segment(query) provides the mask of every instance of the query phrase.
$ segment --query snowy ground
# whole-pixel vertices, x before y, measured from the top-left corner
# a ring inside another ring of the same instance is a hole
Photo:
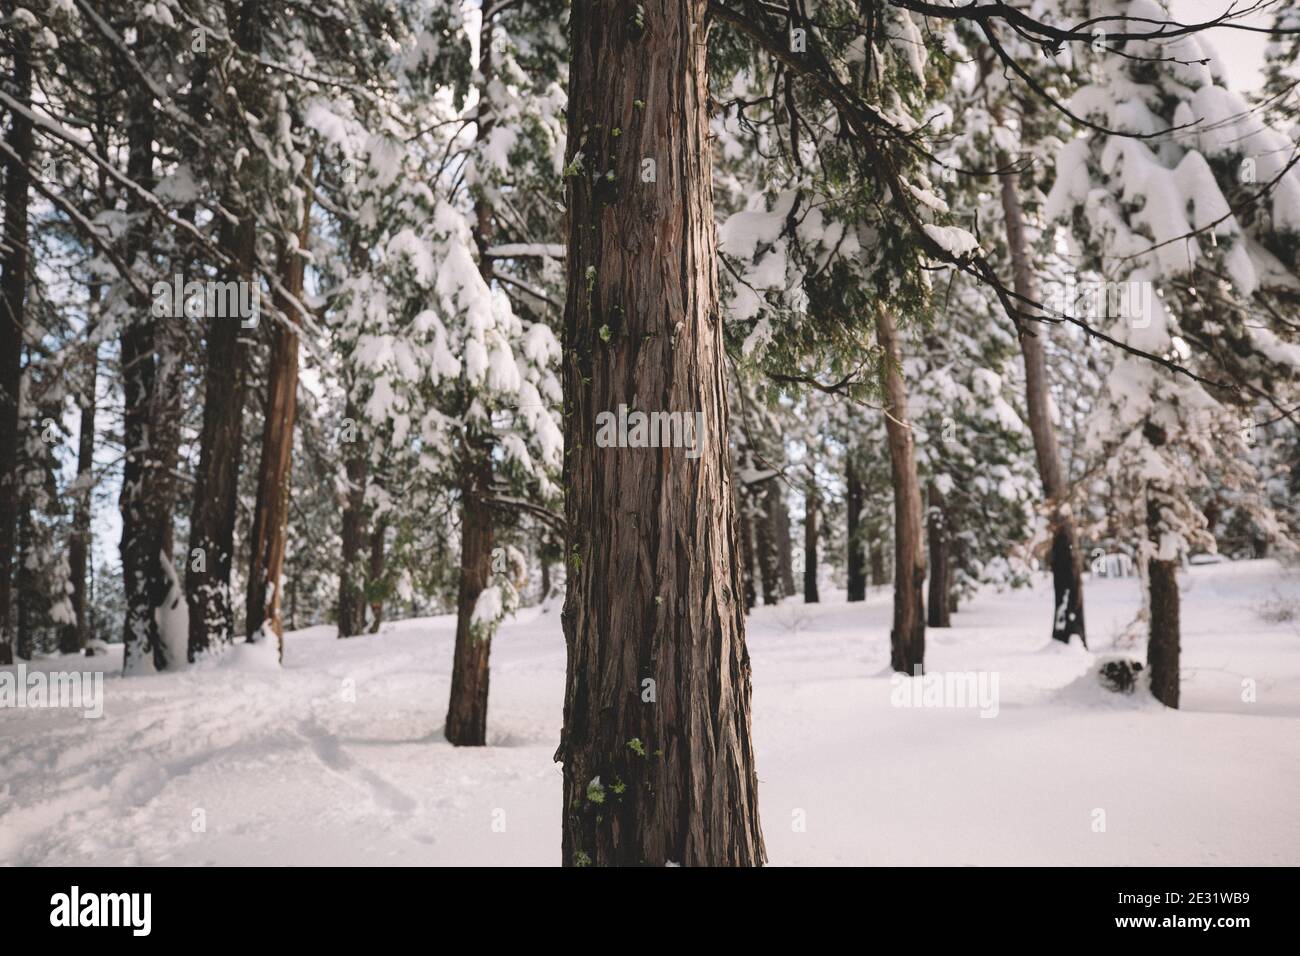
[[[932,670],[996,672],[1000,694],[997,717],[981,718],[977,709],[913,709],[894,706],[888,664],[889,593],[850,606],[836,593],[824,605],[762,608],[750,618],[757,756],[765,837],[772,864],[1300,864],[1300,619],[1270,624],[1260,609],[1280,596],[1300,602],[1300,574],[1263,561],[1192,568],[1184,578],[1182,712],[1166,711],[1148,697],[1105,694],[1086,675],[1093,655],[1047,642],[1048,592],[984,593],[959,614],[951,631],[929,631],[927,662]],[[0,709],[0,864],[556,864],[560,856],[560,769],[551,762],[559,731],[565,656],[556,609],[523,611],[493,642],[489,748],[456,750],[442,738],[454,628],[449,617],[396,622],[377,635],[340,642],[328,626],[289,634],[283,671],[245,647],[217,667],[120,679],[120,647],[105,657],[42,660],[40,668],[106,668],[104,719],[57,710]],[[1135,580],[1092,580],[1086,596],[1094,649],[1104,653],[1138,606]],[[1257,701],[1242,701],[1243,679],[1255,681]]]

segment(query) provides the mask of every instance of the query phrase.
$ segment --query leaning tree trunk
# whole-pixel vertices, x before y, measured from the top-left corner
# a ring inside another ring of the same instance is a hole
[[[290,483],[299,371],[298,364],[300,316],[297,302],[302,298],[304,281],[304,259],[299,250],[306,250],[310,224],[311,202],[310,195],[305,199],[297,247],[281,249],[279,267],[281,290],[272,297],[277,317],[272,322],[266,419],[263,430],[256,502],[252,529],[246,607],[246,631],[249,642],[257,640],[264,626],[268,623],[277,640],[279,656],[283,658],[282,583],[291,488]],[[310,176],[312,164],[310,158],[305,168]]]
[[[951,626],[950,617],[951,603],[949,595],[951,585],[950,576],[950,544],[944,498],[933,482],[927,488],[928,505],[927,513],[928,559],[929,564],[928,627],[946,628]]]
[[[13,598],[18,510],[19,404],[28,256],[29,167],[33,157],[33,126],[23,112],[13,111],[7,141],[8,151],[5,175],[3,236],[5,251],[0,286],[0,665],[12,664],[15,635],[13,623]],[[13,70],[9,93],[25,107],[31,103],[32,73],[28,35],[25,27],[13,31]]]
[[[62,653],[78,653],[86,647],[88,637],[87,616],[87,561],[91,539],[91,506],[94,483],[93,473],[98,355],[97,347],[92,346],[87,373],[88,377],[81,397],[75,507],[69,545],[69,569],[73,587],[72,600],[75,621],[65,626],[61,634],[60,649]],[[97,294],[92,292],[92,300],[97,299]]]
[[[805,603],[819,603],[818,582],[818,516],[820,504],[819,494],[814,481],[810,479],[810,483],[805,498],[805,521],[804,525],[805,537],[804,545],[805,559],[803,577],[804,597]]]
[[[886,430],[890,457],[894,498],[895,562],[893,627],[891,633],[891,665],[896,672],[918,674],[923,668],[925,637],[925,614],[923,590],[926,574],[923,534],[922,500],[915,457],[914,433],[907,416],[907,394],[901,370],[901,350],[893,317],[888,308],[881,303],[876,309],[876,326],[883,359],[882,383],[885,400]]]
[[[1052,421],[1044,339],[1046,326],[1035,329],[1021,324],[1019,337],[1025,368],[1027,413],[1040,477],[1046,500],[1052,537],[1051,562],[1054,586],[1053,639],[1067,643],[1076,634],[1086,647],[1082,587],[1082,560],[1062,468],[1056,432]],[[1014,290],[1022,301],[1038,302],[1038,293],[1016,176],[1001,176],[1001,200],[1012,259]]]
[[[563,861],[566,865],[760,865],[764,860],[750,726],[751,686],[729,461],[723,330],[718,294],[709,148],[706,0],[646,0],[635,17],[611,15],[599,0],[576,0],[571,19],[569,128],[569,229],[565,342],[567,560],[571,567],[564,617],[568,656],[563,736],[556,757],[564,762]],[[622,404],[647,410],[703,414],[702,455],[693,461],[683,449],[597,447],[597,416]]]
[[[866,578],[864,564],[864,551],[861,528],[861,515],[863,504],[863,487],[850,451],[846,472],[847,547],[847,600],[851,602],[864,600],[866,595]]]
[[[445,727],[446,740],[457,746],[485,746],[489,687],[489,656],[495,621],[474,621],[479,598],[490,582],[493,531],[488,498],[491,492],[492,472],[490,447],[482,437],[472,435],[466,438],[463,463],[460,579],[457,609],[457,626],[449,704]]]

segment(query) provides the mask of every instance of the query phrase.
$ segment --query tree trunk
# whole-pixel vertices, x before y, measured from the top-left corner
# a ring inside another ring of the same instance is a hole
[[[61,634],[60,649],[62,653],[79,653],[85,648],[88,639],[87,604],[87,561],[91,540],[91,507],[94,483],[93,473],[98,355],[96,350],[91,353],[86,384],[81,398],[75,508],[69,546],[69,567],[73,590],[72,599],[75,623],[65,626]],[[97,294],[92,293],[92,298],[97,300]]]
[[[815,483],[811,482],[805,496],[805,521],[804,525],[805,537],[804,546],[805,558],[803,578],[804,599],[806,603],[819,603],[818,582],[818,513],[820,505],[819,496]]]
[[[928,627],[946,628],[951,626],[950,618],[951,602],[949,594],[951,585],[950,576],[950,545],[943,497],[935,485],[930,483],[927,489],[928,504],[927,515],[928,555],[929,564]]]
[[[709,146],[706,0],[643,3],[635,16],[611,15],[599,0],[576,0],[571,17],[569,128],[569,224],[564,374],[566,406],[566,556],[571,566],[564,618],[568,657],[563,736],[555,758],[564,762],[563,861],[566,865],[760,865],[764,860],[750,726],[750,666],[746,649],[730,463],[722,317],[719,308]],[[616,412],[620,402],[639,409],[702,414],[701,457],[687,459],[687,449],[598,447],[597,415]]]
[[[6,161],[3,235],[6,252],[0,277],[0,665],[12,664],[15,638],[12,606],[13,598],[18,510],[19,404],[28,259],[29,168],[33,155],[33,130],[31,120],[14,110],[6,145],[19,158]],[[10,95],[26,107],[31,102],[32,70],[27,30],[22,28],[12,31],[13,67]]]
[[[757,594],[754,556],[753,525],[749,495],[738,492],[736,504],[738,519],[738,533],[745,606],[746,612],[750,611],[756,606]]]
[[[773,512],[772,516],[774,537],[777,543],[778,564],[780,576],[780,593],[782,597],[796,594],[793,571],[793,554],[792,531],[788,505],[783,487],[778,479],[771,483]]]
[[[493,533],[490,509],[485,499],[490,495],[492,471],[489,445],[480,436],[469,436],[465,444],[465,460],[463,464],[460,579],[457,609],[457,626],[450,697],[444,735],[451,744],[461,746],[483,746],[486,742],[486,726],[489,691],[489,655],[495,623],[475,623],[473,619],[479,597],[489,584]]]
[[[779,479],[771,478],[763,485],[760,502],[761,508],[755,515],[755,539],[760,586],[764,605],[769,606],[777,604],[780,598],[778,546],[774,532],[773,509],[771,497],[774,493],[774,484]]]
[[[1152,559],[1149,563],[1150,623],[1147,657],[1152,695],[1169,707],[1178,709],[1180,693],[1180,613],[1177,575],[1178,565],[1177,561],[1161,561]]]
[[[1066,643],[1076,634],[1086,647],[1082,587],[1082,560],[1062,469],[1056,432],[1052,421],[1044,338],[1047,326],[1037,328],[1021,327],[1019,337],[1025,368],[1027,410],[1037,463],[1047,505],[1052,536],[1051,559],[1055,598],[1052,631],[1053,639]],[[1017,176],[1001,176],[1001,197],[1013,267],[1013,285],[1017,295],[1030,302],[1038,302],[1038,293],[1017,184]]]
[[[863,503],[863,487],[851,456],[847,464],[846,475],[847,546],[847,600],[851,602],[864,600],[866,595],[866,583],[861,525],[861,514]]]
[[[352,429],[345,439],[345,465],[348,487],[342,518],[342,560],[339,582],[338,632],[340,638],[361,635],[365,629],[365,595],[359,559],[365,538],[364,503],[368,466],[364,443],[358,441],[355,432],[360,413],[353,399],[349,397],[345,411],[346,427]]]
[[[272,321],[267,408],[263,431],[256,503],[252,529],[246,610],[247,640],[256,641],[264,625],[269,623],[283,656],[283,622],[281,618],[281,591],[291,488],[290,484],[298,381],[298,329],[302,319],[293,300],[302,298],[305,261],[298,251],[307,249],[312,201],[310,195],[305,199],[297,249],[281,248],[279,265],[280,283],[284,290],[273,297],[274,309],[285,319]],[[306,168],[309,178],[312,164],[309,159]]]
[[[370,540],[369,571],[367,587],[371,617],[370,633],[377,633],[382,625],[385,593],[382,582],[385,572],[385,540],[387,523],[385,519],[379,518],[371,531]]]
[[[914,434],[907,416],[907,396],[901,369],[901,350],[893,317],[886,305],[879,304],[876,309],[877,334],[883,355],[882,385],[885,401],[887,439],[890,453],[894,502],[895,560],[893,628],[891,632],[891,665],[896,672],[918,674],[923,668],[925,636],[925,614],[923,590],[926,573],[923,534],[922,502],[915,458]]]
[[[871,581],[873,586],[884,586],[892,583],[887,566],[884,559],[884,549],[878,541],[872,540],[869,546],[869,550],[871,574]]]

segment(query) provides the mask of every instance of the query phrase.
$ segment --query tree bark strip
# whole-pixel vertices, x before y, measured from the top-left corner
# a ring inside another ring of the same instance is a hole
[[[819,494],[814,480],[810,479],[809,487],[805,495],[804,550],[805,556],[803,577],[804,603],[819,603],[818,580],[818,520],[820,504]]]
[[[951,626],[950,616],[951,606],[950,591],[951,585],[949,532],[943,497],[935,485],[930,483],[927,489],[927,527],[929,568],[928,627],[946,628]]]
[[[866,578],[864,564],[864,547],[861,530],[861,515],[863,504],[863,488],[851,452],[846,469],[846,500],[847,522],[846,534],[847,546],[847,598],[849,602],[864,601],[866,594]]]

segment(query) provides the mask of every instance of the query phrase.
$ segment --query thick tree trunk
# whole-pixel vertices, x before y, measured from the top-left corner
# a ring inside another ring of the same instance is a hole
[[[378,518],[370,534],[370,548],[367,587],[371,617],[370,633],[378,633],[382,625],[385,594],[381,583],[385,573],[385,543],[387,524],[385,518]]]
[[[1025,367],[1027,412],[1039,472],[1045,495],[1052,535],[1051,560],[1055,597],[1052,631],[1053,639],[1067,643],[1074,634],[1086,645],[1082,594],[1083,566],[1063,472],[1055,428],[1052,421],[1044,339],[1047,326],[1021,328],[1019,338]],[[1001,176],[1001,200],[1012,259],[1014,288],[1017,295],[1031,302],[1039,301],[1016,176]]]
[[[566,865],[760,865],[764,859],[750,727],[750,681],[729,462],[723,331],[718,296],[709,149],[706,0],[647,0],[635,16],[611,15],[599,0],[576,0],[572,15],[568,158],[580,171],[569,179],[568,291],[565,315],[566,470],[569,583],[564,616],[568,658],[563,737],[556,758],[564,762],[563,861]],[[702,416],[701,455],[693,460],[684,448],[598,447],[597,416],[621,404],[648,411],[673,411]]]
[[[0,665],[12,664],[15,636],[12,605],[14,582],[18,508],[19,404],[28,260],[29,169],[33,156],[33,130],[31,121],[18,111],[13,113],[6,145],[19,158],[7,160],[5,174],[3,235],[5,254],[0,282]],[[13,31],[13,68],[9,93],[26,107],[31,102],[32,74],[28,34],[24,28]]]
[[[281,618],[281,592],[291,488],[290,484],[298,382],[298,329],[302,320],[294,301],[303,295],[304,260],[297,250],[284,247],[280,254],[280,283],[284,290],[273,297],[274,310],[284,316],[284,321],[272,320],[266,417],[263,431],[256,503],[252,529],[246,610],[246,630],[249,641],[257,640],[264,625],[268,624],[277,638],[281,659],[283,655],[283,622]],[[306,249],[309,234],[311,198],[305,199],[301,227],[298,234],[298,249]],[[306,167],[310,175],[310,159]]]
[[[89,362],[88,377],[80,402],[80,412],[77,477],[72,534],[69,543],[69,568],[73,590],[72,599],[75,623],[65,626],[61,634],[60,649],[62,653],[78,653],[85,648],[88,638],[87,605],[87,561],[91,540],[91,505],[94,483],[93,474],[98,356],[97,351],[92,351]]]
[[[804,597],[805,603],[819,603],[818,582],[818,519],[820,504],[819,493],[814,483],[810,482],[805,498],[804,548],[805,556],[803,579]]]
[[[847,600],[851,602],[864,600],[866,595],[866,580],[864,564],[864,550],[861,527],[861,515],[863,504],[863,486],[851,456],[846,470],[847,550]]]
[[[891,665],[895,671],[910,674],[919,673],[923,667],[925,636],[924,584],[926,573],[923,533],[922,501],[915,457],[914,434],[907,416],[907,394],[901,371],[901,351],[893,318],[888,308],[881,303],[876,309],[877,336],[883,353],[882,388],[885,397],[886,429],[890,455],[894,502],[895,560],[893,628],[891,632]]]
[[[486,499],[490,494],[492,475],[490,448],[481,437],[467,438],[463,465],[460,580],[457,609],[457,626],[450,697],[444,735],[451,744],[461,746],[485,746],[489,687],[489,656],[495,623],[474,622],[474,614],[480,596],[489,584],[493,538],[491,515]]]
[[[927,489],[928,504],[927,519],[929,577],[928,610],[928,627],[946,628],[951,626],[950,617],[951,604],[950,593],[950,544],[943,496],[934,484],[930,483]]]
[[[361,572],[360,557],[366,537],[364,514],[364,503],[368,464],[364,445],[353,432],[345,443],[345,465],[348,487],[342,518],[342,559],[339,582],[338,632],[340,638],[361,635],[365,628],[365,611],[364,576]],[[361,412],[350,397],[344,415],[354,430]]]

